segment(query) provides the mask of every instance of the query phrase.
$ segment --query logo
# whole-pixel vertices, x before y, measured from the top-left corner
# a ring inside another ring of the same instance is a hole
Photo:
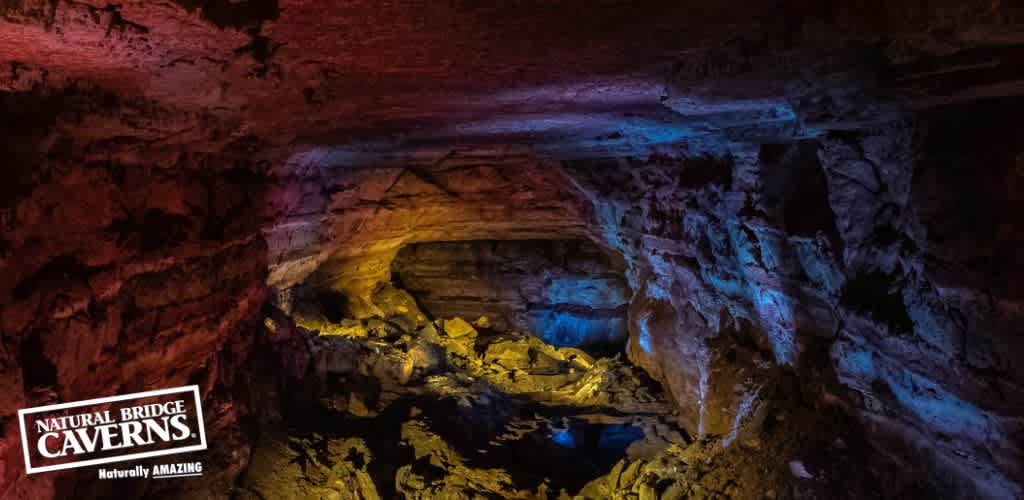
[[[26,470],[30,474],[205,450],[207,446],[198,385],[181,387],[23,409],[18,413]]]

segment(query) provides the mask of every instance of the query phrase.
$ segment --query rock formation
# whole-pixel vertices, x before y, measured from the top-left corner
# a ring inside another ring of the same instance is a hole
[[[500,330],[529,331],[555,345],[599,347],[625,343],[626,336],[626,308],[631,294],[623,274],[625,266],[604,253],[587,240],[560,240],[490,242],[477,240],[473,242],[416,244],[403,248],[393,263],[392,277],[417,298],[418,304],[434,317],[462,316],[471,317],[487,316],[489,327]]]
[[[636,498],[1015,498],[1024,496],[1024,403],[1022,262],[1024,161],[1023,9],[1006,1],[840,2],[572,2],[465,3],[271,0],[135,2],[11,0],[0,3],[0,290],[0,470],[0,498],[211,498],[457,496]],[[17,409],[187,384],[200,385],[210,441],[204,476],[180,481],[98,481],[93,469],[26,475],[16,415]]]

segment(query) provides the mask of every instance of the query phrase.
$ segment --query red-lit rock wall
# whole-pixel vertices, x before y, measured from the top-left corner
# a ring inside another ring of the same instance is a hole
[[[24,477],[15,409],[199,382],[208,396],[218,380],[218,353],[231,342],[241,342],[240,326],[254,317],[265,299],[266,244],[260,233],[264,186],[255,170],[230,150],[243,144],[223,144],[223,153],[190,152],[192,134],[216,134],[214,125],[202,125],[202,118],[130,102],[104,94],[71,89],[51,95],[34,91],[4,93],[0,114],[7,130],[3,139],[6,172],[13,176],[5,186],[0,246],[0,330],[3,336],[0,373],[5,389],[0,405],[3,416],[1,495],[7,498],[44,498],[53,494],[54,473]],[[213,403],[207,408],[213,433],[235,417]]]

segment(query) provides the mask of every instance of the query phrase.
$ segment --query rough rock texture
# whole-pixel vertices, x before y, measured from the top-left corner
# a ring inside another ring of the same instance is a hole
[[[0,382],[0,498],[104,496],[114,487],[126,496],[224,495],[245,467],[257,423],[282,422],[281,405],[303,399],[309,360],[307,341],[278,319],[270,336],[258,313],[268,301],[289,313],[313,291],[345,296],[355,323],[310,320],[367,335],[429,325],[428,318],[404,317],[412,298],[389,284],[394,256],[404,245],[435,241],[587,238],[627,262],[629,358],[663,383],[678,407],[680,426],[732,452],[795,407],[855,415],[871,448],[857,459],[874,474],[920,478],[918,494],[1009,499],[1022,494],[1020,326],[1021,209],[1024,13],[1017,4],[989,0],[862,3],[730,0],[716,3],[526,2],[497,6],[431,2],[187,1],[75,2],[16,0],[0,2],[0,144],[5,177],[0,190]],[[211,427],[211,471],[201,483],[97,485],[87,472],[25,476],[13,414],[20,407],[189,383],[201,384]],[[332,468],[332,475],[356,474],[360,467]],[[350,364],[342,354],[317,363]]]
[[[318,436],[305,439],[290,438],[286,436],[265,435],[257,445],[260,452],[256,453],[242,481],[250,485],[242,490],[237,497],[243,499],[258,498],[336,498],[340,500],[376,500],[381,498],[366,468],[375,460],[372,454],[363,441],[357,438],[341,439],[331,439]]]
[[[1008,436],[1018,421],[1011,402],[1018,391],[1009,387],[984,409],[949,392],[969,379],[981,385],[1016,384],[1006,371],[957,378],[957,370],[971,368],[954,341],[946,341],[947,350],[921,349],[943,331],[963,331],[956,318],[974,309],[975,322],[992,320],[977,306],[950,314],[951,305],[917,269],[930,258],[922,237],[910,181],[916,160],[927,154],[927,126],[943,123],[941,112],[916,127],[906,121],[893,122],[864,133],[835,133],[818,140],[737,150],[723,158],[626,160],[607,162],[581,161],[545,166],[570,182],[576,192],[571,206],[587,206],[586,230],[593,240],[626,258],[629,287],[636,292],[629,309],[631,358],[666,385],[680,405],[682,423],[694,434],[725,436],[725,446],[761,423],[782,379],[805,367],[843,384],[822,387],[810,397],[860,413],[869,427],[877,430],[875,445],[901,459],[881,467],[909,467],[928,477],[942,477],[941,486],[961,494],[997,497],[1015,494],[1019,446]],[[984,350],[983,343],[974,352],[999,364],[997,350]],[[1000,342],[1011,342],[1012,334],[989,331]],[[918,371],[928,357],[936,360],[933,368]],[[1014,305],[993,317],[1013,317]]]
[[[362,316],[375,314],[368,296],[379,282],[389,282],[391,261],[402,246],[423,241],[441,241],[503,239],[556,239],[583,235],[587,207],[572,193],[572,187],[562,173],[520,151],[496,150],[446,155],[430,166],[387,167],[358,169],[324,166],[319,157],[305,158],[301,164],[285,164],[287,177],[275,177],[277,186],[270,197],[274,201],[268,209],[276,224],[267,229],[271,274],[267,283],[282,292],[302,283],[315,288],[338,288],[354,301]]]
[[[184,133],[183,140],[213,132],[219,126],[185,114],[169,114],[145,103],[123,102],[108,94],[70,90],[51,96],[34,91],[3,93],[2,122],[14,131],[4,139],[16,149],[7,170],[13,177],[0,210],[0,328],[4,337],[0,374],[6,387],[0,405],[5,416],[0,451],[3,486],[0,493],[8,498],[53,496],[52,476],[24,477],[15,409],[50,403],[201,382],[210,406],[210,431],[229,425],[234,416],[221,414],[211,391],[218,378],[218,353],[232,343],[239,325],[253,318],[265,300],[266,244],[261,236],[259,211],[265,186],[248,170],[238,167],[245,146],[226,140],[217,147],[224,151],[215,155],[177,151],[162,157],[157,146],[147,158],[139,157],[133,146],[113,139],[121,133],[159,142],[161,137]]]
[[[1011,408],[1020,397],[1020,378],[999,367],[1016,347],[1011,325],[1020,323],[1019,306],[1009,293],[986,287],[987,301],[953,283],[938,284],[945,275],[972,276],[952,269],[962,265],[989,274],[985,282],[998,283],[990,263],[975,256],[980,253],[1002,266],[1007,261],[991,243],[1014,232],[1002,224],[995,234],[979,238],[979,246],[960,254],[928,241],[928,227],[948,224],[946,219],[931,219],[923,208],[941,206],[943,202],[913,190],[916,159],[933,157],[934,139],[925,139],[932,128],[948,126],[942,112],[917,127],[901,121],[865,133],[833,133],[818,143],[761,147],[756,157],[733,157],[708,184],[691,191],[677,188],[687,176],[655,165],[609,166],[604,173],[587,167],[584,189],[597,192],[608,240],[635,264],[637,296],[630,310],[632,358],[666,383],[678,400],[701,402],[683,414],[688,426],[700,433],[733,434],[770,398],[781,371],[820,363],[820,345],[829,345],[839,381],[854,392],[837,396],[862,414],[882,448],[892,447],[908,468],[940,470],[946,487],[967,496],[1006,497],[1019,494],[1020,443],[1007,436],[1019,426],[1019,415]],[[1014,197],[996,193],[982,203],[985,181],[968,183],[963,196],[981,210],[1012,206]],[[982,168],[997,177],[1019,161],[1019,155],[1002,153]],[[1002,127],[996,116],[986,114],[976,126]],[[630,192],[656,194],[641,204],[628,198]],[[939,162],[965,162],[967,151]],[[772,184],[793,175],[780,191]],[[836,400],[831,388],[819,397]],[[621,175],[611,186],[602,180]]]
[[[485,317],[489,327],[501,331],[513,330],[533,333],[553,344],[561,346],[590,346],[623,344],[626,338],[626,308],[630,295],[623,273],[625,266],[623,262],[616,262],[587,240],[517,241],[418,244],[402,248],[392,265],[392,277],[415,297],[419,306],[435,317],[461,316],[471,318]]]
[[[865,459],[864,448],[851,449],[847,442],[861,446],[862,438],[844,413],[804,397],[798,385],[789,385],[791,400],[772,409],[773,422],[724,448],[720,436],[693,441],[674,421],[675,406],[642,372],[616,358],[593,359],[577,349],[553,347],[533,336],[492,336],[485,338],[460,317],[420,325],[415,333],[398,328],[371,329],[360,335],[330,333],[311,336],[282,316],[270,311],[275,336],[288,336],[301,342],[295,351],[278,342],[277,353],[293,352],[309,359],[301,385],[312,390],[305,405],[287,410],[300,412],[301,418],[285,417],[287,433],[278,426],[270,426],[254,446],[251,464],[235,492],[239,498],[382,498],[395,493],[404,498],[496,497],[503,498],[630,498],[630,494],[659,497],[748,498],[803,496],[861,498],[876,478],[870,468],[851,473],[846,468]],[[888,485],[893,498],[915,493],[903,481]],[[791,463],[799,463],[802,476],[794,475]],[[413,309],[406,313],[413,319],[420,313]]]
[[[654,453],[673,442],[687,442],[673,422],[674,407],[641,371],[614,358],[595,360],[578,349],[553,347],[533,336],[493,335],[485,339],[472,325],[457,317],[424,324],[416,321],[422,314],[414,307],[407,311],[409,330],[397,327],[398,321],[373,318],[382,328],[370,327],[360,333],[308,332],[273,310],[267,310],[275,335],[299,340],[298,344],[277,343],[276,353],[290,352],[309,361],[300,382],[307,395],[285,405],[285,427],[271,425],[254,447],[251,467],[241,479],[238,494],[243,498],[338,496],[342,498],[387,498],[396,491],[404,496],[431,498],[490,493],[502,497],[547,497],[567,488],[570,493],[606,470],[638,441],[637,453]]]

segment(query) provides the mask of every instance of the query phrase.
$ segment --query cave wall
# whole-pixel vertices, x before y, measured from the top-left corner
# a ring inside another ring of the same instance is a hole
[[[1017,438],[1020,379],[1009,361],[1019,349],[1014,331],[1021,318],[1012,283],[1015,270],[1008,252],[1019,235],[1016,221],[990,224],[1021,203],[1011,190],[1020,167],[1019,132],[1007,125],[1006,115],[1020,103],[999,101],[964,109],[954,107],[866,131],[829,133],[820,140],[761,147],[717,160],[715,175],[699,175],[709,160],[569,166],[570,172],[593,201],[604,241],[627,256],[637,292],[630,309],[630,357],[665,383],[678,400],[698,403],[681,406],[685,423],[696,432],[734,437],[761,417],[758,410],[779,386],[780,375],[815,363],[821,345],[830,346],[832,366],[841,385],[814,388],[812,398],[839,402],[859,413],[875,445],[898,456],[897,465],[933,478],[954,496],[1011,497],[1020,494],[1020,442]],[[973,128],[963,138],[952,131]]]
[[[1021,103],[997,100],[964,107],[952,107],[927,114],[897,142],[891,133],[836,138],[826,142],[820,154],[830,177],[830,197],[839,217],[847,247],[844,258],[851,277],[845,290],[845,326],[831,351],[841,381],[858,391],[864,416],[874,432],[910,441],[913,451],[908,462],[914,467],[932,463],[974,483],[966,486],[953,479],[951,488],[964,488],[961,494],[997,497],[1019,495],[1019,487],[1008,480],[1020,477],[1021,445],[1017,435],[1021,376],[1010,360],[1020,348],[1016,331],[1022,318],[1013,282],[1020,268],[1007,251],[1019,237],[1019,222],[998,214],[1018,210],[1022,200],[1012,191],[1020,174],[1021,135],[1009,117]],[[874,224],[868,228],[841,220],[859,211],[874,213]],[[854,283],[872,296],[873,307],[864,308]],[[940,194],[933,190],[937,177],[948,187]],[[912,168],[893,169],[900,164],[912,164]],[[963,175],[967,164],[972,165],[970,175]]]
[[[390,281],[392,261],[401,247],[415,242],[502,239],[552,239],[583,236],[588,206],[576,196],[561,171],[519,149],[499,148],[446,153],[429,159],[427,165],[369,168],[325,167],[323,155],[302,155],[274,168],[273,202],[266,212],[273,224],[264,229],[269,248],[270,276],[267,284],[284,294],[277,301],[288,309],[288,290],[301,283],[309,287],[333,287],[350,297],[354,316],[361,317],[377,313],[370,296],[377,284]]]
[[[688,161],[658,160],[569,166],[583,191],[595,202],[599,237],[625,254],[630,266],[631,285],[637,291],[630,309],[631,358],[665,383],[679,401],[696,401],[697,405],[682,405],[682,419],[693,433],[723,435],[734,433],[753,412],[758,401],[769,399],[779,367],[796,366],[804,342],[798,337],[832,333],[837,323],[826,301],[841,283],[842,276],[831,262],[831,247],[826,234],[787,234],[783,218],[798,189],[783,193],[763,192],[760,181],[761,168],[788,171],[795,177],[824,180],[813,156],[813,149],[799,143],[781,147],[752,148],[735,156],[696,158]],[[732,366],[722,358],[726,353],[709,345],[720,331],[756,328],[759,333],[737,347],[745,363]],[[809,213],[828,208],[819,194],[819,206]],[[762,208],[756,205],[763,194],[768,196]]]
[[[627,337],[626,308],[631,294],[624,277],[625,263],[615,259],[587,240],[519,240],[422,243],[405,247],[399,251],[392,265],[392,279],[403,289],[411,293],[424,311],[438,318],[457,316],[472,319],[485,315],[491,328],[501,331],[529,332],[556,346],[593,347],[603,344],[608,347],[624,343]]]
[[[260,232],[265,183],[246,156],[245,141],[225,140],[218,155],[189,150],[194,134],[215,136],[224,124],[139,102],[125,102],[96,90],[71,88],[53,95],[40,91],[0,92],[0,121],[7,130],[2,139],[3,149],[17,152],[3,161],[12,177],[0,207],[0,379],[5,387],[0,402],[3,429],[0,444],[0,496],[7,498],[43,498],[70,495],[76,485],[94,483],[95,471],[24,476],[16,409],[196,383],[203,387],[210,436],[228,450],[239,441],[224,431],[238,416],[236,407],[219,405],[226,397],[211,392],[221,382],[218,353],[233,346],[243,351],[248,342],[240,328],[256,316],[266,297],[267,247]]]

